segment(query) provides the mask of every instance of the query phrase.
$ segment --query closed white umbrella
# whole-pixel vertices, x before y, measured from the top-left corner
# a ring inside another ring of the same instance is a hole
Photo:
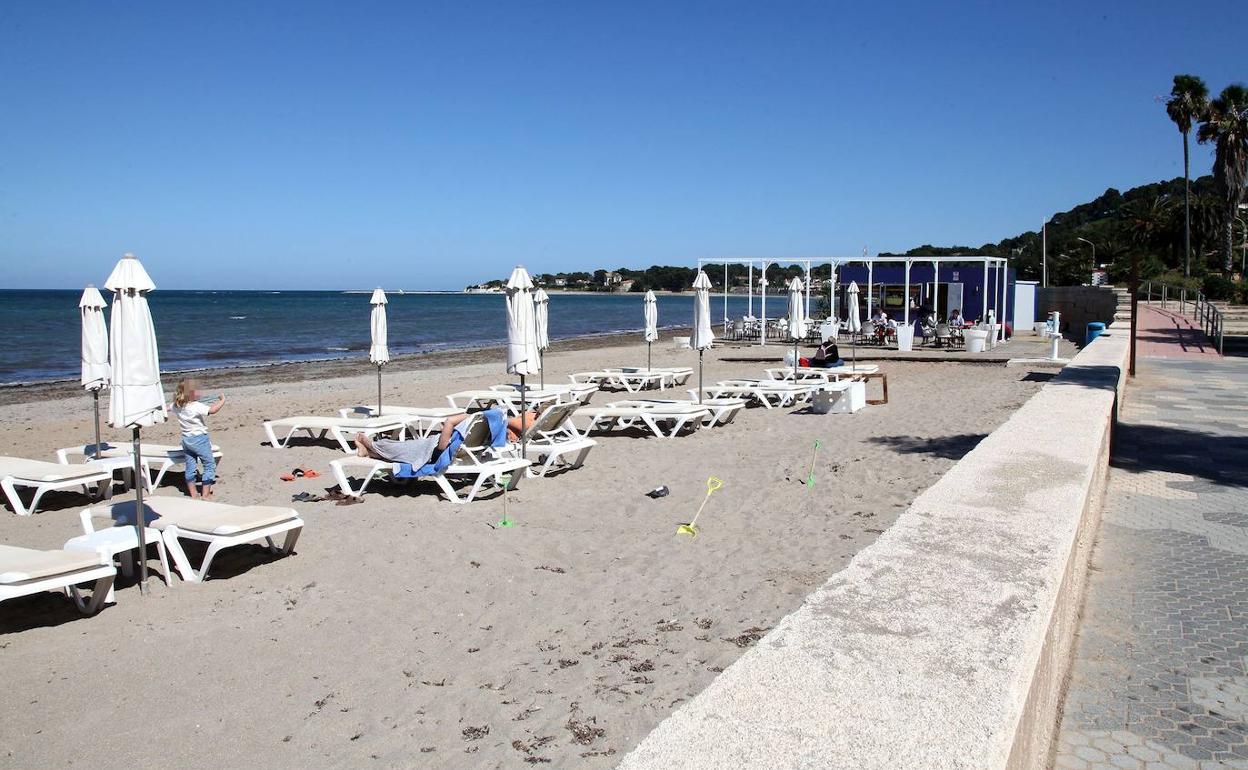
[[[374,290],[370,300],[372,307],[370,322],[371,340],[369,359],[377,368],[378,391],[377,412],[378,417],[382,414],[382,395],[381,372],[382,366],[389,362],[388,338],[386,305],[388,301],[383,290],[379,287]]]
[[[144,508],[143,504],[144,476],[141,459],[141,428],[164,422],[167,418],[167,409],[161,383],[157,342],[146,294],[155,289],[155,285],[136,257],[128,253],[121,258],[104,284],[105,288],[114,292],[111,314],[110,345],[110,359],[112,363],[112,380],[110,390],[109,422],[114,428],[132,428],[136,506],[135,524],[139,543],[140,593],[147,594],[147,577]]]
[[[848,329],[851,339],[851,370],[856,364],[856,339],[862,328],[859,307],[859,296],[860,290],[855,280],[851,282],[847,290],[848,300]]]
[[[549,297],[543,288],[538,288],[533,295],[534,308],[535,334],[539,356],[544,357],[544,353],[550,346],[548,330]],[[544,388],[544,370],[539,361],[540,379],[540,387]]]
[[[528,273],[523,266],[516,266],[504,287],[506,298],[508,330],[507,371],[520,376],[521,410],[521,441],[522,457],[527,457],[526,421],[527,409],[526,376],[540,371],[541,365],[535,330],[535,308],[532,295],[533,283]]]
[[[105,305],[104,299],[94,285],[88,285],[81,296],[79,305],[81,321],[81,385],[93,395],[94,423],[94,443],[91,455],[99,457],[101,442],[100,431],[99,392],[110,383],[111,375],[108,353],[109,339],[103,312]]]
[[[704,271],[700,269],[692,285],[695,292],[693,333],[690,342],[691,347],[698,350],[699,360],[699,382],[698,397],[701,404],[703,396],[703,358],[704,350],[712,346],[714,338],[711,322],[709,303],[709,296],[711,285],[709,278]]]
[[[645,326],[644,338],[647,344],[647,370],[651,370],[651,344],[659,339],[657,325],[658,321],[657,300],[653,290],[647,290],[644,296],[643,307]]]
[[[789,284],[788,333],[794,344],[794,376],[796,381],[796,374],[799,361],[798,354],[798,345],[804,334],[806,323],[804,289],[802,280],[798,277],[794,277]]]

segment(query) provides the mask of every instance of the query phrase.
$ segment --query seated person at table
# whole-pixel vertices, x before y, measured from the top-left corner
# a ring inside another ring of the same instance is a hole
[[[357,433],[355,440],[357,453],[361,457],[366,457],[391,462],[409,463],[413,468],[418,468],[430,462],[449,446],[452,435],[465,420],[474,415],[458,414],[446,418],[439,435],[407,440],[371,439],[362,433]],[[508,441],[519,442],[522,431],[533,424],[537,418],[537,414],[531,410],[524,413],[523,424],[520,416],[508,418],[506,424]]]
[[[843,365],[844,363],[840,356],[836,342],[830,339],[821,344],[812,358],[799,358],[799,365],[807,367],[822,368],[829,368]]]
[[[948,321],[948,325],[953,328],[961,328],[965,325],[965,321],[957,308],[951,311]]]

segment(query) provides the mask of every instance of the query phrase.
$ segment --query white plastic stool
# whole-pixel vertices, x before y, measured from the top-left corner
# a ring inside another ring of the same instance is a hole
[[[133,574],[133,558],[131,551],[137,550],[139,546],[137,528],[127,525],[105,528],[72,538],[64,543],[64,550],[93,552],[110,561],[120,553],[121,568],[124,575],[129,576]],[[164,541],[160,533],[155,529],[148,527],[144,531],[146,544],[156,544],[165,583],[171,587],[172,583]],[[105,602],[114,603],[114,592],[111,586]],[[90,527],[90,521],[84,521],[84,527]]]

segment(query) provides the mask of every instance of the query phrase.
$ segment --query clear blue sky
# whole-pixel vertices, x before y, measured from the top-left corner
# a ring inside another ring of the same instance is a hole
[[[1156,101],[1178,71],[1202,75],[1213,90],[1248,77],[1243,0],[1185,5],[1173,2],[966,4],[953,11],[928,2],[630,2],[267,3],[17,2],[0,4],[0,288],[74,287],[103,278],[122,251],[135,251],[165,288],[451,288],[506,275],[517,261],[537,272],[692,262],[698,257],[732,255],[845,255],[935,243],[976,245],[1038,227],[1042,218],[1099,194],[1181,174],[1180,137]],[[1209,150],[1194,151],[1194,173],[1208,172]]]

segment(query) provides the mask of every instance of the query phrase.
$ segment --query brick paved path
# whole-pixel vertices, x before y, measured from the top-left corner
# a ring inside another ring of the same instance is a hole
[[[1156,357],[1189,359],[1194,357],[1219,360],[1215,346],[1209,342],[1201,328],[1192,321],[1190,314],[1192,305],[1186,305],[1189,315],[1180,314],[1181,306],[1176,302],[1169,302],[1165,311],[1157,305],[1140,303],[1137,336],[1137,356],[1141,358]]]
[[[1172,339],[1166,352],[1169,357],[1139,358],[1137,379],[1128,386],[1115,445],[1101,527],[1092,557],[1092,569],[1058,741],[1057,768],[1242,768],[1248,767],[1248,360],[1201,355],[1198,347]]]

